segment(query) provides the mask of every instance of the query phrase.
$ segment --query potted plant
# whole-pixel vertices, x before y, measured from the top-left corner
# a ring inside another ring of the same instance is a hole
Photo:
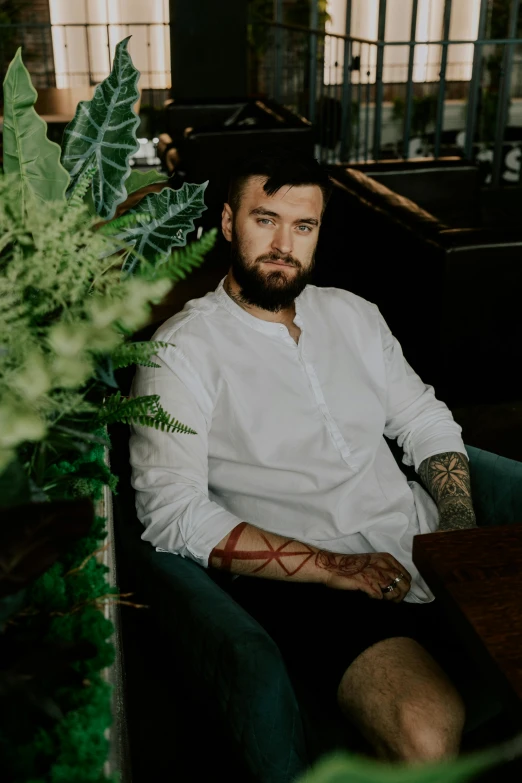
[[[131,172],[130,159],[138,147],[136,105],[138,76],[123,40],[117,46],[111,75],[96,88],[92,101],[82,101],[64,135],[63,149],[46,137],[46,125],[33,108],[37,96],[18,50],[4,79],[4,172],[0,178],[0,751],[4,779],[16,781],[102,781],[109,746],[105,733],[111,721],[110,688],[101,673],[113,660],[112,626],[102,612],[107,602],[128,600],[108,584],[106,570],[97,555],[103,547],[105,523],[98,506],[104,486],[116,487],[107,462],[107,425],[113,422],[135,422],[188,436],[193,432],[162,407],[157,395],[128,399],[118,389],[115,370],[133,363],[150,363],[158,344],[130,342],[131,335],[147,321],[152,303],[160,301],[173,284],[201,262],[216,238],[213,231],[186,248],[186,238],[204,209],[204,185],[188,185],[175,192],[162,174]],[[146,195],[123,215],[113,218],[127,199],[153,183],[164,189]]]

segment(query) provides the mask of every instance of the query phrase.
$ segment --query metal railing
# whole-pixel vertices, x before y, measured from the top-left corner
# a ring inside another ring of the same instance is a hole
[[[251,19],[250,85],[253,92],[267,95],[307,118],[315,125],[316,153],[323,162],[342,163],[456,155],[470,161],[478,161],[484,172],[484,181],[494,186],[521,182],[522,120],[522,40],[516,37],[521,0],[512,0],[507,38],[485,39],[488,2],[481,0],[477,40],[449,39],[451,0],[445,0],[442,39],[434,41],[416,40],[418,0],[412,0],[411,34],[408,41],[384,41],[386,1],[379,0],[378,40],[367,40],[350,34],[350,0],[349,0],[345,35],[268,20]],[[463,51],[469,51],[468,59],[458,60]]]
[[[22,47],[24,60],[37,90],[56,87],[91,87],[102,81],[110,72],[116,44],[125,37],[132,35],[129,47],[134,63],[140,72],[141,104],[160,109],[169,93],[170,79],[169,24],[161,22],[151,23],[138,23],[126,22],[105,24],[88,23],[84,24],[0,24],[0,81],[2,81],[8,66],[18,47]]]

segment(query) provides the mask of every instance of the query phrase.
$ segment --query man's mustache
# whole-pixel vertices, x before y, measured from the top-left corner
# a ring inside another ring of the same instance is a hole
[[[282,261],[291,265],[295,266],[299,268],[301,265],[299,261],[291,256],[283,256],[279,254],[275,253],[271,253],[260,256],[256,259],[256,262],[259,263],[271,261]]]

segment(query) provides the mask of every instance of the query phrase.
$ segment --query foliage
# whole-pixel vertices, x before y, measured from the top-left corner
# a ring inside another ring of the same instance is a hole
[[[311,5],[310,0],[294,0],[294,3],[283,5],[283,23],[306,27],[310,27]],[[274,19],[274,4],[273,0],[248,0],[250,13],[253,19],[270,20]],[[327,11],[328,0],[319,0],[318,7],[318,23],[319,29],[324,29],[327,21],[330,21],[330,17]]]
[[[410,135],[413,137],[418,136],[423,137],[426,133],[429,125],[433,124],[436,120],[437,104],[437,96],[428,94],[421,96],[414,96],[412,102],[412,109]],[[398,97],[393,100],[393,119],[403,121],[405,116],[406,106],[404,99]]]
[[[108,223],[101,221],[123,211],[125,198],[156,182],[168,184],[163,175],[130,173],[129,156],[136,145],[134,103],[138,75],[126,50],[127,40],[119,43],[112,73],[97,89],[93,100],[80,105],[67,131],[61,166],[58,148],[47,140],[44,123],[33,110],[35,94],[18,52],[4,83],[6,97],[4,154],[9,174],[0,174],[0,507],[0,632],[0,751],[10,781],[104,782],[103,766],[109,749],[104,732],[110,723],[109,689],[99,672],[112,661],[111,625],[101,612],[107,600],[122,602],[106,581],[105,569],[96,556],[104,535],[103,520],[93,519],[92,502],[98,500],[105,485],[115,491],[116,481],[105,461],[108,422],[133,422],[186,436],[195,433],[162,408],[158,395],[128,399],[119,392],[114,371],[133,363],[154,364],[152,356],[165,348],[165,343],[129,343],[131,335],[149,320],[151,305],[161,300],[174,282],[200,263],[215,239],[216,231],[203,236],[185,255],[171,256],[170,247],[182,245],[203,209],[203,186],[189,186],[182,191],[151,194],[136,207]]]
[[[202,264],[206,255],[212,248],[215,242],[217,234],[217,229],[212,229],[204,235],[196,242],[174,251],[170,257],[159,264],[158,269],[160,274],[166,274],[169,278],[175,282],[186,278],[187,274]]]
[[[252,78],[251,90],[255,93],[259,91],[259,72],[266,63],[262,63],[270,45],[274,44],[273,28],[268,23],[274,19],[274,5],[273,0],[249,0],[249,21],[247,29],[247,38],[251,62]],[[304,28],[310,28],[311,16],[311,0],[293,0],[293,2],[283,4],[283,23],[298,26]],[[308,34],[305,31],[290,33],[293,53],[294,57],[299,57],[307,58]],[[324,30],[327,22],[331,19],[327,11],[327,0],[319,0],[318,7],[318,29]],[[319,37],[318,46],[318,66],[322,59],[323,42]],[[307,70],[304,79],[308,78]]]
[[[124,184],[130,173],[129,160],[140,147],[135,133],[140,121],[133,108],[140,97],[137,85],[139,75],[127,51],[129,37],[117,44],[112,71],[109,77],[96,87],[92,100],[79,102],[74,118],[64,132],[64,150],[62,160],[71,177],[71,190],[90,166],[97,165],[92,185],[94,203],[97,214],[106,219],[113,217],[116,207],[126,199],[127,192]]]
[[[353,755],[339,753],[323,759],[300,779],[298,783],[465,783],[491,767],[520,756],[522,751],[522,736],[493,748],[449,761],[418,765],[388,764]]]
[[[311,8],[311,0],[294,0],[285,10],[284,21],[289,24],[293,24],[308,27],[310,26]],[[324,30],[327,23],[331,18],[327,10],[328,0],[318,0],[318,28]]]
[[[102,422],[109,425],[118,422],[130,423],[134,422],[146,426],[150,426],[163,431],[187,434],[196,434],[196,432],[172,417],[161,407],[159,395],[152,395],[135,398],[124,398],[119,391],[112,395],[104,407],[102,415]]]
[[[247,32],[249,46],[256,57],[260,57],[266,52],[270,39],[269,29],[265,23],[274,19],[274,5],[273,0],[249,0],[250,19]],[[283,7],[283,23],[294,25],[306,28],[310,28],[310,0],[296,0],[292,4]],[[327,0],[320,0],[318,11],[318,28],[324,30],[327,22],[331,19],[327,11]]]
[[[112,626],[102,612],[107,601],[122,601],[106,581],[106,569],[95,557],[104,534],[104,519],[93,518],[91,509],[88,530],[49,568],[22,592],[23,604],[17,606],[0,637],[0,754],[4,779],[18,782],[44,780],[57,782],[100,783],[108,780],[102,772],[108,751],[108,742],[105,733],[111,722],[110,687],[99,672],[112,663],[114,652],[111,642]],[[80,530],[73,507],[81,508],[86,523],[86,501],[64,501],[57,503],[36,504],[39,514],[51,519],[59,508],[61,534],[73,542],[75,530]],[[98,446],[83,458],[86,462],[104,467],[104,447]],[[29,541],[33,548],[32,562],[23,567],[22,577],[29,579],[39,551],[38,542],[32,537]],[[99,484],[95,491],[90,486],[87,493],[94,499],[99,498],[103,484]],[[49,556],[51,540],[42,540]],[[64,464],[56,470],[68,471],[71,466]]]
[[[85,500],[78,502],[62,501],[56,504],[42,503],[30,503],[21,505],[16,508],[17,525],[12,524],[14,511],[10,508],[0,508],[0,539],[2,555],[0,562],[0,598],[16,593],[30,583],[48,568],[78,539],[88,534],[92,523],[92,504]]]
[[[127,196],[145,187],[147,187],[153,184],[161,182],[167,183],[168,177],[160,172],[153,170],[144,172],[135,170],[134,169],[126,181]]]
[[[34,466],[35,449],[64,447],[66,429],[77,432],[81,441],[83,431],[90,432],[96,426],[94,412],[106,394],[107,376],[102,372],[112,351],[121,348],[126,332],[133,331],[146,323],[150,303],[161,299],[172,284],[165,278],[147,279],[145,273],[133,278],[121,278],[120,243],[93,230],[93,222],[84,206],[72,207],[65,202],[45,205],[34,202],[29,229],[19,202],[11,200],[12,178],[0,177],[0,328],[2,351],[0,359],[0,468],[5,468],[21,444],[38,443],[37,447],[25,446],[26,456]],[[40,470],[32,477],[41,488],[46,479]],[[74,436],[68,435],[71,446]]]
[[[208,183],[198,184],[184,183],[180,190],[164,189],[160,194],[150,194],[144,197],[138,206],[130,210],[130,215],[149,214],[151,219],[144,222],[139,215],[136,226],[128,228],[120,237],[133,246],[133,251],[124,263],[123,267],[126,272],[133,273],[141,258],[151,261],[158,258],[166,258],[173,247],[186,244],[186,234],[194,228],[194,219],[200,216],[205,207],[203,197],[204,192]]]
[[[21,59],[21,49],[19,49],[9,66],[4,84],[4,124],[3,128],[4,172],[18,174],[13,182],[13,198],[21,200],[21,209],[24,214],[31,193],[42,201],[63,199],[69,182],[68,174],[59,163],[60,147],[55,143],[48,140],[46,134],[46,124],[37,114],[33,108],[38,95],[31,82],[30,76]]]

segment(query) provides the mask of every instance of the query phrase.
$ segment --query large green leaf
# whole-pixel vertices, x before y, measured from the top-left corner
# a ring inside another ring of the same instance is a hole
[[[141,189],[157,183],[163,183],[166,185],[168,181],[168,176],[156,170],[152,170],[144,172],[136,170],[133,170],[126,182],[126,189],[128,195]]]
[[[125,182],[131,171],[129,160],[139,147],[135,134],[140,121],[133,108],[139,97],[137,86],[139,73],[133,64],[127,49],[129,36],[117,45],[111,74],[97,86],[92,100],[79,102],[74,118],[65,130],[62,162],[71,175],[70,192],[88,168],[94,164],[97,168],[92,184],[92,193],[96,213],[104,219],[111,219],[118,205],[128,197]]]
[[[194,220],[200,217],[206,208],[203,197],[208,182],[201,184],[184,184],[178,191],[167,187],[159,194],[153,193],[144,197],[137,206],[129,210],[129,214],[150,214],[151,218],[148,222],[141,222],[121,233],[118,238],[133,246],[135,252],[128,257],[124,265],[124,271],[131,273],[135,270],[141,258],[152,261],[167,257],[173,247],[185,245],[187,233],[194,229]]]
[[[34,107],[38,95],[32,84],[30,76],[23,62],[20,47],[8,68],[4,83],[3,162],[5,174],[17,174],[22,209],[25,210],[29,197],[33,194],[40,200],[45,202],[64,199],[70,176],[60,163],[60,146],[47,138],[47,126],[44,120],[38,116]]]
[[[299,779],[298,783],[464,783],[473,779],[488,768],[514,759],[520,756],[522,749],[521,736],[485,751],[462,756],[454,760],[414,765],[406,765],[399,763],[389,764],[354,755],[342,754],[335,754],[321,760]]]

